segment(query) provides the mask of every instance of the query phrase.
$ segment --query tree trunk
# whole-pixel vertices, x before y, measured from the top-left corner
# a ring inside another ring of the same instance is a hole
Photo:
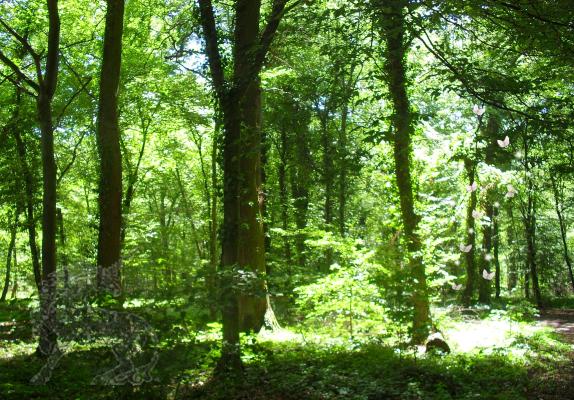
[[[107,0],[106,21],[103,48],[103,54],[100,78],[100,91],[98,107],[97,139],[100,168],[98,200],[100,220],[99,224],[98,247],[97,255],[98,271],[97,284],[100,289],[117,294],[121,287],[120,270],[122,211],[122,167],[118,110],[118,98],[121,64],[124,7],[124,0]]]
[[[491,194],[487,192],[485,197],[486,197],[485,211],[488,222],[482,229],[483,234],[482,247],[482,252],[479,264],[479,272],[481,275],[479,279],[479,302],[485,304],[490,304],[491,300],[491,286],[490,281],[482,277],[482,274],[484,270],[490,273],[491,267],[490,268],[492,257],[492,243],[493,229],[492,224],[494,213],[494,207],[491,198]]]
[[[346,234],[347,229],[346,224],[346,213],[347,191],[347,162],[348,154],[347,134],[348,104],[348,100],[345,99],[341,112],[341,125],[339,133],[338,147],[339,159],[339,166],[340,170],[339,177],[339,190],[338,194],[339,210],[339,233],[343,238]]]
[[[309,203],[309,188],[311,184],[311,178],[310,154],[307,142],[308,141],[307,132],[298,126],[296,133],[294,149],[294,156],[295,162],[291,170],[291,176],[290,176],[293,200],[294,216],[296,227],[298,232],[295,238],[295,246],[297,254],[297,263],[300,268],[304,269],[306,265],[306,254],[305,235],[301,232],[307,225],[307,218]]]
[[[28,164],[26,147],[18,127],[17,122],[19,118],[19,113],[21,101],[21,89],[17,88],[16,93],[15,109],[11,120],[14,122],[11,127],[11,130],[15,140],[20,167],[24,181],[26,212],[26,224],[28,232],[28,239],[35,281],[39,293],[41,290],[41,269],[36,238],[36,224],[34,212],[35,194],[33,177]]]
[[[17,251],[17,247],[15,244],[13,251],[13,270],[14,282],[11,293],[11,298],[16,300],[17,296],[18,284],[18,272]]]
[[[420,217],[415,214],[410,161],[411,153],[411,137],[414,132],[413,120],[406,88],[407,84],[406,72],[405,23],[403,11],[406,2],[396,1],[382,8],[380,16],[383,38],[386,45],[386,55],[385,71],[390,95],[394,110],[392,118],[392,123],[394,134],[394,152],[396,181],[399,191],[402,221],[408,253],[408,264],[412,280],[413,287],[412,302],[414,307],[413,322],[413,342],[420,344],[424,342],[428,336],[431,323],[426,275],[422,255],[422,244],[417,231]]]
[[[239,101],[241,151],[234,155],[239,158],[239,199],[238,265],[256,275],[252,284],[251,293],[242,293],[239,297],[239,326],[242,331],[257,331],[263,326],[266,309],[265,280],[265,245],[263,225],[263,199],[261,153],[261,92],[259,79],[255,78],[247,87],[246,92]],[[236,5],[236,16],[234,58],[234,78],[238,79],[246,74],[249,69],[253,52],[258,44],[260,11],[261,1],[253,0]]]
[[[558,218],[561,236],[563,251],[563,256],[567,267],[570,280],[573,289],[574,291],[574,276],[572,267],[572,263],[570,258],[567,241],[567,230],[560,199],[561,198],[560,193],[556,179],[554,175],[551,175],[551,180],[553,191],[554,200],[555,206],[555,210]]]
[[[40,304],[42,319],[37,353],[42,356],[47,356],[57,351],[56,312],[56,207],[56,166],[54,154],[54,130],[52,116],[52,101],[56,89],[58,73],[60,33],[60,23],[57,0],[47,0],[49,25],[48,40],[48,46],[44,79],[40,81],[37,103],[38,117],[41,134],[41,152],[43,176],[43,186],[42,243],[42,284],[40,298]]]
[[[210,295],[210,315],[212,319],[215,319],[217,314],[217,231],[218,227],[217,220],[217,204],[218,200],[217,185],[217,142],[214,137],[212,142],[211,161],[211,189],[212,187],[210,218],[210,231],[209,250],[210,258],[210,271],[208,275],[208,288]]]
[[[289,197],[287,183],[288,146],[287,130],[282,126],[280,134],[280,141],[278,175],[279,196],[281,211],[281,226],[285,234],[287,232],[289,225]],[[291,248],[289,238],[286,236],[283,237],[283,252],[285,264],[286,263],[291,271]],[[289,277],[291,276],[291,273],[289,272]]]
[[[499,208],[495,206],[494,210],[493,217],[492,225],[493,223],[493,236],[492,240],[493,250],[493,259],[495,267],[495,296],[497,300],[500,299],[501,289],[501,271],[499,259],[499,242],[500,244],[499,235],[499,225],[498,218]]]
[[[526,218],[524,219],[525,229],[525,233],[527,244],[527,260],[528,272],[530,276],[535,301],[539,307],[542,307],[542,302],[536,262],[536,246],[535,242],[536,228],[536,214],[535,203],[529,190],[528,199],[528,205]]]
[[[239,0],[235,2],[235,22],[233,42],[233,82],[227,82],[219,48],[219,41],[212,0],[199,0],[199,8],[206,53],[211,71],[212,81],[224,122],[223,174],[223,215],[221,268],[222,272],[221,291],[223,330],[222,354],[218,366],[218,371],[241,370],[239,330],[259,329],[263,325],[266,308],[265,284],[261,276],[254,283],[255,289],[260,289],[262,293],[251,295],[237,291],[237,276],[239,271],[247,270],[254,274],[265,274],[265,263],[262,210],[261,171],[260,152],[261,132],[260,128],[261,116],[260,92],[258,75],[285,9],[286,1],[281,0],[273,3],[271,13],[261,37],[259,33],[260,0]]]
[[[12,254],[15,248],[17,228],[18,228],[18,222],[20,211],[18,208],[15,212],[15,217],[14,222],[10,230],[10,240],[8,248],[6,263],[6,267],[5,280],[1,296],[0,297],[0,302],[5,302],[10,283],[11,272],[12,258]]]
[[[329,112],[325,105],[323,110],[318,110],[321,127],[321,142],[323,154],[322,162],[323,166],[324,202],[323,215],[325,231],[330,232],[333,230],[333,207],[335,183],[335,172],[333,156],[334,150],[332,143],[333,139],[329,130],[328,124]],[[334,255],[332,247],[326,247],[323,262],[320,266],[322,273],[328,273],[333,262]]]
[[[476,209],[477,203],[477,194],[475,190],[470,193],[470,198],[467,206],[466,215],[466,240],[464,245],[471,245],[470,250],[464,254],[466,269],[466,285],[462,297],[463,304],[467,307],[471,305],[475,291],[477,274],[475,262],[476,239],[475,222],[472,212]],[[475,182],[475,162],[468,158],[465,158],[464,163],[465,168],[468,178],[469,185],[473,185]]]

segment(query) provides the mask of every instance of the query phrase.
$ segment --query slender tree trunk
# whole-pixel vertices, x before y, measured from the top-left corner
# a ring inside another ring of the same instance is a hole
[[[35,193],[34,180],[28,164],[26,147],[19,129],[19,123],[22,93],[22,89],[17,87],[15,97],[15,105],[9,128],[15,140],[19,163],[24,182],[26,211],[26,224],[28,232],[29,244],[35,281],[39,293],[41,289],[41,269],[37,243],[36,242],[36,223],[34,213]]]
[[[17,297],[18,283],[18,277],[19,273],[18,272],[17,251],[17,246],[15,245],[13,249],[13,269],[14,283],[12,287],[11,296],[12,299],[16,299]]]
[[[516,254],[517,239],[517,235],[514,226],[514,215],[512,205],[509,204],[507,208],[508,226],[507,234],[508,238],[508,245],[511,251],[510,259],[507,265],[507,269],[508,289],[510,293],[517,285],[519,274],[519,269],[517,263],[518,258]]]
[[[295,152],[294,156],[295,162],[291,170],[291,184],[293,200],[294,213],[294,217],[297,230],[299,231],[295,238],[295,246],[297,254],[297,263],[299,267],[304,269],[306,265],[306,254],[305,235],[300,232],[307,226],[307,218],[309,203],[309,188],[311,183],[310,174],[311,176],[310,154],[307,142],[307,131],[299,128],[296,131],[294,150]]]
[[[476,241],[475,222],[472,212],[476,209],[477,203],[477,194],[475,190],[470,193],[470,198],[467,206],[466,215],[466,240],[464,245],[471,245],[470,250],[464,254],[466,269],[466,285],[462,296],[463,304],[467,307],[471,305],[475,291],[477,274],[475,260]],[[468,179],[469,185],[473,185],[475,182],[475,162],[468,158],[465,158],[464,164]]]
[[[127,186],[122,206],[122,219],[120,239],[122,247],[124,242],[126,234],[131,205],[135,195],[135,190],[139,175],[139,171],[147,143],[149,125],[144,122],[142,125],[142,141],[136,164],[134,168],[130,173],[128,179]]]
[[[527,260],[528,272],[530,276],[535,301],[539,307],[542,307],[542,302],[536,262],[536,246],[535,242],[536,228],[536,214],[535,202],[529,191],[527,214],[524,221],[525,225],[525,233],[527,245]]]
[[[499,225],[498,218],[499,208],[495,206],[494,210],[493,217],[492,225],[493,223],[493,259],[495,267],[495,296],[497,300],[500,299],[501,289],[501,271],[499,257],[499,246],[500,242],[499,237]]]
[[[348,154],[347,134],[348,104],[348,100],[345,99],[341,112],[341,125],[339,133],[338,147],[339,159],[339,166],[340,170],[339,177],[339,190],[338,194],[339,210],[339,233],[343,238],[346,234],[347,229],[346,222],[347,185],[347,162]]]
[[[288,161],[287,156],[289,152],[288,149],[288,141],[286,127],[282,127],[280,134],[280,141],[278,175],[279,196],[281,211],[281,225],[284,232],[287,232],[289,224],[289,203],[287,183],[287,169]],[[285,262],[291,269],[291,248],[289,238],[286,236],[283,237],[283,249]]]
[[[333,203],[335,195],[335,185],[334,150],[332,143],[333,139],[328,126],[329,110],[326,108],[318,111],[321,125],[321,140],[323,155],[322,161],[323,165],[324,201],[323,217],[326,232],[331,232],[333,229]],[[324,262],[320,264],[321,272],[325,273],[329,272],[330,267],[333,263],[334,254],[332,247],[325,248]]]
[[[15,248],[17,228],[18,228],[18,222],[20,211],[18,208],[15,212],[15,217],[14,222],[10,230],[10,240],[8,248],[6,263],[6,268],[5,279],[3,288],[2,293],[0,297],[0,302],[5,302],[10,283],[11,272],[12,258],[12,254]]]
[[[561,205],[558,184],[554,175],[551,175],[551,180],[553,191],[554,200],[555,206],[555,210],[558,218],[561,236],[563,251],[563,255],[565,262],[567,266],[569,276],[573,291],[574,289],[574,276],[572,266],[572,261],[571,261],[568,248],[566,224]]]
[[[485,270],[490,273],[491,269],[492,251],[492,243],[493,229],[492,224],[494,212],[494,207],[491,200],[491,194],[487,192],[486,197],[486,202],[485,206],[486,216],[489,222],[483,226],[482,230],[483,234],[482,235],[483,239],[482,244],[482,252],[479,264],[479,271],[481,275],[479,279],[479,302],[486,304],[490,304],[491,300],[491,286],[490,281],[482,277],[482,272]]]
[[[215,319],[217,314],[217,231],[218,227],[217,218],[217,208],[218,198],[217,187],[218,183],[217,178],[217,142],[214,138],[212,142],[211,159],[211,184],[212,196],[210,215],[210,239],[209,243],[210,253],[210,270],[208,278],[208,288],[210,295],[210,315],[212,319]]]
[[[386,46],[386,61],[385,68],[387,81],[394,112],[392,119],[394,138],[395,175],[399,192],[402,221],[409,259],[408,263],[413,286],[412,302],[414,307],[413,322],[413,343],[423,343],[428,336],[431,323],[426,275],[422,255],[422,244],[417,230],[420,217],[415,214],[411,172],[411,137],[414,132],[413,121],[407,90],[406,65],[405,29],[404,8],[407,2],[397,1],[382,7],[380,15],[380,22],[383,36]]]
[[[97,253],[98,273],[97,282],[100,289],[116,293],[121,289],[120,266],[122,211],[122,167],[118,110],[118,97],[120,77],[124,10],[124,0],[107,0],[106,21],[103,48],[103,54],[100,78],[100,91],[98,109],[97,139],[99,159],[99,190],[98,194],[99,216],[98,255]]]

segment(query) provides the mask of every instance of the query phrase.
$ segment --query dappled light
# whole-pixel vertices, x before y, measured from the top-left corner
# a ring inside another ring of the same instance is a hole
[[[0,5],[0,400],[148,400],[574,400],[574,87],[574,2],[570,0],[104,0],[1,0]]]

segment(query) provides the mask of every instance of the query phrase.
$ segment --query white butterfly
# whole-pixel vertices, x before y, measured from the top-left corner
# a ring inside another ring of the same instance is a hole
[[[453,283],[451,286],[453,290],[457,291],[461,290],[463,285],[461,284],[459,284]]]
[[[461,244],[459,246],[460,251],[466,253],[468,253],[472,248],[472,244],[467,245]]]
[[[476,103],[473,107],[473,112],[479,117],[483,115],[485,111],[485,108],[483,107],[479,107]]]
[[[511,185],[508,185],[507,188],[508,192],[506,193],[505,197],[510,198],[514,197],[515,196],[517,192],[515,188]]]
[[[478,186],[476,182],[471,183],[473,184],[467,186],[466,190],[468,191],[466,192],[473,192],[477,190]]]
[[[493,257],[490,253],[486,253],[488,254],[485,254],[484,259],[488,262],[490,262],[493,258]]]
[[[483,269],[482,276],[484,279],[489,280],[489,281],[493,279],[495,275],[495,273],[494,271],[490,273],[485,269]]]
[[[476,210],[473,210],[472,213],[472,217],[475,219],[481,219],[483,217],[484,213],[480,211]]]
[[[509,137],[507,136],[505,136],[504,140],[497,140],[498,145],[502,148],[505,148],[509,146],[510,142]]]

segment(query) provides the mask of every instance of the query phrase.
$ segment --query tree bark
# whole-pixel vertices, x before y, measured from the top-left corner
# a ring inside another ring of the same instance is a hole
[[[325,231],[330,232],[333,230],[333,209],[335,193],[335,171],[333,155],[335,150],[332,144],[333,139],[328,126],[329,111],[326,105],[322,105],[325,109],[318,109],[321,128],[321,142],[323,154],[323,160],[322,158],[323,167],[324,199],[323,217],[324,221]],[[332,248],[328,246],[325,250],[323,263],[320,265],[322,273],[328,273],[331,265],[333,264],[334,253]]]
[[[553,194],[555,206],[555,210],[558,218],[561,236],[563,250],[563,254],[564,260],[567,266],[568,272],[573,291],[574,289],[574,275],[572,267],[572,262],[569,253],[568,245],[567,240],[567,232],[563,209],[561,205],[560,197],[560,192],[556,178],[552,173],[551,175],[551,181],[553,190]]]
[[[11,273],[12,258],[12,254],[15,248],[17,228],[18,228],[18,222],[20,211],[21,210],[17,209],[14,215],[15,215],[14,222],[10,230],[10,240],[8,248],[6,263],[6,268],[5,279],[3,288],[2,293],[0,297],[0,302],[5,302],[7,294],[9,289]]]
[[[297,254],[297,263],[300,268],[304,269],[306,265],[306,254],[305,235],[301,232],[307,225],[307,219],[309,204],[309,188],[311,185],[311,174],[312,170],[311,166],[310,157],[311,157],[308,145],[307,125],[304,127],[297,127],[295,134],[294,157],[295,162],[291,170],[291,174],[290,178],[292,191],[295,223],[298,232],[295,238],[295,246]]]
[[[415,213],[410,160],[412,151],[411,144],[411,137],[414,132],[413,117],[407,92],[406,63],[405,30],[404,7],[407,3],[402,0],[383,4],[379,14],[383,38],[386,45],[386,57],[385,69],[388,87],[394,112],[391,120],[394,133],[394,152],[396,181],[398,186],[404,235],[408,252],[408,263],[413,285],[412,303],[414,307],[413,322],[413,342],[420,344],[424,342],[428,336],[431,323],[426,275],[422,255],[422,244],[417,230],[420,217]]]
[[[48,16],[49,21],[48,44],[44,77],[39,83],[39,92],[37,98],[38,117],[41,133],[41,152],[43,176],[43,190],[42,239],[42,286],[40,298],[40,303],[42,318],[39,342],[37,352],[42,356],[47,356],[57,351],[56,312],[56,185],[56,165],[54,155],[54,129],[52,115],[52,100],[54,96],[57,84],[59,59],[60,23],[57,0],[47,0]]]
[[[500,242],[499,237],[499,224],[498,219],[499,207],[494,208],[493,219],[492,223],[493,225],[493,237],[492,241],[493,247],[493,259],[495,267],[495,296],[497,300],[500,299],[501,289],[501,271],[499,257],[499,246]]]
[[[487,224],[483,225],[482,230],[482,252],[479,264],[479,272],[481,275],[479,279],[479,303],[490,304],[491,300],[491,286],[490,281],[482,277],[482,272],[485,270],[490,273],[491,268],[492,246],[492,241],[493,231],[492,224],[494,212],[494,207],[491,199],[491,195],[487,190],[485,202],[486,202],[485,206],[486,216],[488,220]]]
[[[463,304],[467,307],[471,305],[475,291],[477,274],[475,262],[476,241],[475,222],[472,212],[476,209],[477,203],[477,194],[475,190],[470,193],[470,198],[467,206],[466,215],[466,240],[464,245],[470,245],[472,246],[470,250],[464,254],[466,269],[466,283],[462,298]],[[467,174],[469,185],[473,185],[475,182],[475,173],[476,163],[469,158],[465,158],[464,162],[465,170]]]
[[[12,133],[16,142],[16,146],[17,150],[20,167],[24,181],[25,193],[26,215],[26,223],[28,234],[28,239],[35,281],[39,293],[41,290],[41,269],[36,238],[36,223],[34,210],[35,196],[34,180],[28,164],[26,146],[17,125],[17,121],[19,117],[19,112],[21,101],[21,90],[16,88],[16,105],[12,119],[14,123],[11,128]]]
[[[124,0],[107,0],[106,21],[103,48],[103,54],[100,78],[100,90],[98,108],[97,140],[100,170],[98,195],[99,215],[99,228],[97,257],[98,271],[97,284],[100,289],[116,293],[121,288],[120,267],[122,212],[122,167],[118,110],[118,96],[120,79],[124,7]]]
[[[262,326],[267,307],[265,294],[248,295],[237,290],[237,275],[243,269],[255,274],[265,274],[264,239],[263,235],[261,173],[260,151],[261,133],[260,127],[261,117],[259,74],[268,50],[284,12],[287,0],[274,0],[264,31],[259,34],[261,0],[239,0],[235,2],[235,11],[233,45],[233,77],[230,82],[226,79],[219,48],[216,22],[211,0],[199,0],[200,17],[205,41],[205,49],[211,73],[212,82],[220,110],[223,115],[224,134],[223,155],[223,214],[221,268],[222,272],[221,293],[223,328],[223,339],[222,354],[218,367],[219,371],[241,370],[239,331],[252,329],[257,330]],[[253,282],[256,289],[267,290],[261,276]]]

